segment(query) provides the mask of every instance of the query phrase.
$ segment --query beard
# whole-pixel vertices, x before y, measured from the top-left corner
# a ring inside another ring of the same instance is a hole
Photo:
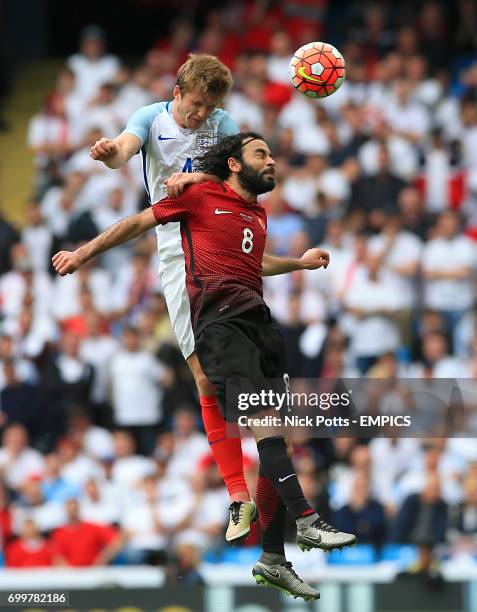
[[[249,193],[256,196],[273,190],[275,186],[274,176],[268,173],[270,169],[266,169],[261,172],[257,172],[253,167],[242,161],[242,169],[238,174],[238,180],[241,186]]]

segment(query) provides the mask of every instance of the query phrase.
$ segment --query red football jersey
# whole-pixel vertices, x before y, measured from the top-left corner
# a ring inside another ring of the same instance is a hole
[[[174,221],[181,221],[182,246],[185,255],[186,273],[186,284],[190,301],[193,328],[197,332],[210,323],[221,318],[228,318],[248,309],[264,304],[261,278],[262,260],[266,238],[266,214],[264,208],[256,202],[247,202],[226,184],[218,184],[211,181],[188,187],[177,199],[165,198],[151,206],[159,225]]]

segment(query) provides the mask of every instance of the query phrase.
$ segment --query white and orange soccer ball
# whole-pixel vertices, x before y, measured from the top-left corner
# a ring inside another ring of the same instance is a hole
[[[331,44],[320,42],[313,42],[305,45],[296,50],[290,62],[289,70],[292,84],[298,91],[311,98],[324,98],[334,93],[341,85],[345,78],[345,60],[339,51]]]

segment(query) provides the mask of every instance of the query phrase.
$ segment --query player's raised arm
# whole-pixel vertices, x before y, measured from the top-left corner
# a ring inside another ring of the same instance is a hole
[[[86,262],[96,256],[106,251],[122,244],[136,238],[158,224],[152,208],[148,208],[137,214],[127,217],[109,228],[87,243],[83,245],[74,251],[61,251],[54,255],[52,259],[53,266],[57,272],[62,276],[73,273]]]
[[[152,104],[140,108],[131,116],[124,131],[118,136],[112,140],[105,138],[99,139],[91,149],[90,154],[93,159],[101,161],[111,168],[115,169],[120,167],[127,163],[131,157],[137,153],[148,141],[150,128],[154,119],[157,114],[159,105],[157,104]]]
[[[114,139],[102,138],[96,142],[90,151],[90,155],[94,160],[101,161],[110,168],[115,169],[119,168],[128,162],[130,158],[138,152],[141,147],[141,141],[137,135],[130,133],[123,133]]]

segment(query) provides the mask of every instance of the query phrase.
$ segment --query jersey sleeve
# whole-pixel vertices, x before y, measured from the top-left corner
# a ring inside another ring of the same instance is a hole
[[[122,133],[128,133],[133,134],[139,138],[141,142],[141,146],[147,144],[151,127],[155,117],[162,109],[165,103],[157,103],[142,107],[133,113]]]
[[[227,112],[219,109],[215,112],[220,113],[219,117],[218,130],[218,136],[219,140],[224,137],[227,136],[238,134],[240,130],[237,124],[233,120]]]
[[[174,199],[166,197],[151,206],[158,224],[165,224],[171,222],[178,222],[191,217],[194,213],[200,201],[200,192],[199,185],[191,185],[180,195]]]

